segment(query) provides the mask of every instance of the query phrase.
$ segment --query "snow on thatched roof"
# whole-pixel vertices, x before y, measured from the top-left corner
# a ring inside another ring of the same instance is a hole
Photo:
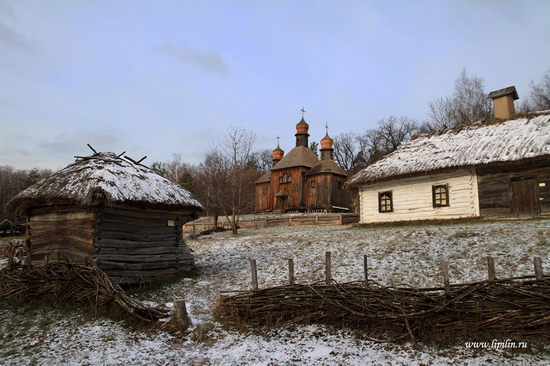
[[[97,194],[102,194],[107,203],[122,203],[133,205],[173,210],[191,207],[198,209],[202,207],[200,203],[192,197],[188,191],[162,177],[143,165],[128,161],[113,153],[99,153],[89,157],[78,157],[76,162],[40,181],[16,195],[9,203],[9,207],[15,209],[23,209],[30,206],[64,204],[72,204],[86,206],[90,205]]]
[[[425,174],[430,172],[462,167],[476,167],[498,163],[513,162],[550,155],[550,114],[543,114],[535,117],[515,119],[493,124],[481,123],[431,133],[418,136],[384,158],[360,171],[347,182],[348,186],[357,186],[409,175]]]

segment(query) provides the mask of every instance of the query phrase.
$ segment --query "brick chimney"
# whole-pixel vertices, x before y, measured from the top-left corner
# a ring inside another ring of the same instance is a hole
[[[488,100],[490,97],[493,101],[494,109],[494,117],[501,119],[508,119],[512,117],[515,113],[514,100],[520,99],[514,85],[509,87],[505,88],[491,92],[488,96]]]

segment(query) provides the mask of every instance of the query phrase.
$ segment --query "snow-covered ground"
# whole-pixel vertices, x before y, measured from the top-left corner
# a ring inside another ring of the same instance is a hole
[[[441,261],[448,261],[452,283],[481,280],[487,278],[486,256],[494,256],[498,278],[533,274],[533,257],[541,257],[546,271],[550,271],[550,220],[515,221],[369,227],[337,226],[303,226],[242,229],[236,237],[227,232],[187,240],[195,255],[199,274],[195,278],[183,280],[134,295],[140,300],[169,305],[173,300],[181,298],[186,300],[193,325],[187,334],[169,334],[160,330],[142,331],[131,330],[123,324],[107,318],[93,320],[73,309],[69,314],[37,308],[31,319],[16,310],[0,307],[0,365],[40,364],[53,365],[63,364],[144,365],[364,365],[492,364],[549,364],[550,348],[530,345],[522,352],[512,349],[472,349],[462,345],[446,348],[425,347],[416,350],[412,344],[397,345],[375,343],[358,338],[349,330],[331,330],[319,325],[307,325],[245,333],[224,329],[212,319],[212,310],[221,291],[251,289],[250,259],[256,259],[260,287],[286,284],[288,275],[287,260],[293,257],[297,283],[311,283],[325,278],[325,251],[332,251],[333,278],[341,283],[363,279],[363,255],[369,255],[369,278],[385,285],[408,284],[421,287],[443,285],[439,267]]]

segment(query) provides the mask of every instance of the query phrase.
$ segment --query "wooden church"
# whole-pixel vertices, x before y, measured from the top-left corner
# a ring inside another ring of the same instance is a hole
[[[281,213],[302,212],[351,212],[351,192],[343,189],[347,175],[339,165],[334,161],[333,152],[333,141],[327,133],[320,143],[321,158],[319,159],[316,153],[308,147],[309,127],[302,115],[301,121],[296,125],[296,145],[286,156],[279,146],[273,151],[273,163],[272,168],[255,182],[256,191],[255,212],[277,212]]]

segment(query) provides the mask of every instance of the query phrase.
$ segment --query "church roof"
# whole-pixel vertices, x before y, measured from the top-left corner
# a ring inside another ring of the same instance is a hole
[[[326,173],[330,173],[344,176],[348,176],[341,167],[333,160],[326,159],[328,160],[322,160],[317,162],[317,164],[312,167],[306,174],[306,176],[309,176],[317,174]]]
[[[267,183],[271,181],[272,174],[271,171],[267,171],[267,172],[263,174],[260,178],[259,178],[253,183]]]
[[[272,171],[276,170],[302,166],[310,168],[318,163],[318,158],[316,154],[308,147],[300,146],[296,146],[280,161],[276,165],[271,168]]]

